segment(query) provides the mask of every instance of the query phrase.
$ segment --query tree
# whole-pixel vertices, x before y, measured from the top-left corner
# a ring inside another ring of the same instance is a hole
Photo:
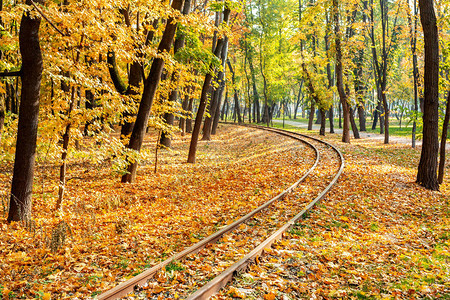
[[[159,56],[154,59],[151,66],[150,72],[144,83],[144,89],[140,103],[136,121],[128,144],[128,148],[139,152],[141,148],[144,138],[150,113],[160,80],[165,61],[163,57]],[[163,36],[159,44],[158,51],[159,55],[163,55],[169,51],[172,45],[177,25],[172,15],[167,21]],[[137,168],[137,160],[127,162],[129,163],[127,173],[122,176],[122,182],[126,182],[130,183],[135,180]],[[182,0],[174,0],[171,5],[174,10],[180,11],[184,1]]]
[[[343,129],[342,142],[350,143],[349,126],[349,105],[347,101],[347,95],[344,89],[343,74],[343,63],[341,43],[341,37],[339,21],[339,9],[338,5],[337,0],[333,0],[333,13],[334,17],[335,39],[336,63],[336,83],[342,107],[343,113]]]
[[[39,108],[40,92],[43,64],[39,38],[39,31],[41,19],[29,11],[23,13],[20,25],[19,40],[20,52],[22,59],[22,64],[20,75],[22,83],[21,98],[21,102],[19,110],[19,119],[16,146],[16,150],[10,200],[9,205],[8,222],[15,221],[28,221],[31,217],[31,212],[32,190],[35,161]],[[27,0],[26,4],[31,5],[33,1]]]
[[[212,62],[205,77],[202,89],[198,110],[196,116],[190,144],[187,162],[190,163],[195,163],[198,140],[200,132],[201,125],[206,107],[208,98],[209,91],[213,77],[215,73],[215,68]],[[226,42],[226,37],[224,36],[218,39],[217,44],[214,51],[214,55],[217,59],[221,56],[221,52]],[[231,10],[226,2],[225,7],[223,13],[223,21],[225,25],[228,25]]]
[[[425,47],[424,84],[423,137],[423,144],[418,169],[416,182],[428,189],[433,190],[439,190],[437,175],[438,139],[438,120],[439,94],[438,90],[439,76],[439,49],[438,32],[433,0],[419,0],[420,18],[423,30]]]

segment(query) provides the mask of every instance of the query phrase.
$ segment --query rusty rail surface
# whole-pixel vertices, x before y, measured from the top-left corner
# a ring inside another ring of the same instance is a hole
[[[279,133],[285,135],[290,135],[306,137],[322,143],[336,151],[340,159],[340,167],[333,179],[324,190],[301,211],[275,232],[273,234],[240,260],[232,265],[227,269],[200,288],[188,298],[188,300],[201,299],[207,299],[216,293],[229,282],[238,271],[243,270],[259,256],[263,254],[264,250],[272,245],[276,241],[282,237],[283,233],[287,231],[293,227],[297,221],[305,215],[305,213],[312,209],[318,201],[322,200],[328,192],[336,183],[343,171],[344,167],[344,158],[341,152],[333,145],[314,137],[309,137],[309,136],[294,132],[290,132],[285,130],[253,125],[246,125],[253,128],[257,128]]]
[[[172,262],[176,260],[180,260],[188,255],[193,254],[199,251],[209,244],[213,243],[221,238],[225,234],[231,231],[264,209],[270,206],[273,202],[284,199],[286,195],[292,191],[317,167],[320,157],[318,149],[312,144],[306,140],[302,139],[300,135],[293,135],[288,132],[269,130],[281,135],[289,137],[304,143],[314,150],[316,158],[314,163],[303,176],[288,188],[276,196],[254,210],[227,226],[182,251],[172,256],[160,263],[144,271],[140,274],[97,296],[96,299],[102,300],[117,299],[133,291],[136,285],[143,285],[159,271]],[[251,126],[252,127],[260,129],[267,129],[263,127]]]

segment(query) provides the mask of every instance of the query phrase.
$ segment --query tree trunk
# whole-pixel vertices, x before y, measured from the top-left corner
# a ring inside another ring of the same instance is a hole
[[[248,58],[251,76],[252,81],[253,97],[254,106],[253,113],[253,122],[261,123],[260,109],[259,96],[256,85],[256,77],[252,59],[253,58],[251,50],[250,50],[248,54]]]
[[[349,104],[349,108],[350,112],[349,113],[350,117],[350,121],[354,138],[356,139],[360,139],[360,136],[357,125],[355,121],[354,114],[354,110]]]
[[[359,103],[357,108],[358,114],[360,128],[360,131],[367,131],[366,126],[366,119],[364,106],[360,104]]]
[[[175,86],[169,95],[168,101],[173,103],[177,100],[178,94],[178,79],[179,75],[176,69],[172,75],[172,82],[177,82],[176,87]],[[161,135],[159,143],[163,146],[167,148],[171,148],[171,136],[170,132],[163,131],[161,131]],[[183,34],[181,34],[175,39],[173,53],[174,57],[178,51],[184,47],[185,42],[185,38]],[[163,117],[166,124],[173,127],[174,121],[174,114],[166,112]],[[185,0],[184,3],[182,13],[184,15],[188,15],[190,12],[191,4],[191,0]]]
[[[373,116],[372,130],[375,130],[376,128],[380,113],[380,103],[378,102],[377,106],[375,108]]]
[[[438,117],[439,95],[438,91],[439,71],[439,54],[438,31],[436,23],[436,18],[434,8],[433,0],[419,0],[420,16],[424,35],[425,55],[424,78],[424,100],[423,123],[423,142],[416,182],[428,189],[435,190],[439,190],[437,175],[438,137]]]
[[[238,121],[238,123],[241,123],[242,121],[240,113],[239,100],[238,96],[238,92],[235,85],[236,84],[235,79],[235,73],[233,68],[229,60],[227,62],[229,68],[232,75],[232,80],[234,92],[234,94],[235,110],[237,115]]]
[[[22,85],[17,137],[15,157],[8,216],[6,221],[28,221],[31,217],[31,208],[32,190],[36,148],[40,92],[41,80],[43,68],[42,56],[39,41],[39,29],[41,19],[35,15],[31,16],[29,12],[25,12],[22,16],[19,35],[19,44],[22,61],[21,75]],[[32,5],[31,0],[27,0],[25,4]]]
[[[312,130],[314,118],[315,108],[315,103],[313,99],[310,99],[311,103],[310,104],[310,110],[309,117],[308,126],[307,130]]]
[[[164,64],[164,59],[161,57],[156,57],[152,63],[149,75],[144,84],[144,88],[135,124],[127,147],[138,152],[140,151],[144,138],[152,105],[161,76]],[[177,25],[173,17],[170,17],[167,22],[162,38],[158,47],[158,53],[168,52],[172,45]],[[128,162],[127,174],[122,176],[122,182],[126,182],[130,183],[135,180],[137,168],[137,161]],[[175,10],[180,10],[183,4],[183,0],[174,0],[171,7]]]
[[[220,108],[223,96],[223,91],[225,87],[225,82],[223,82],[219,91],[217,108],[214,116],[212,125],[211,134],[214,135],[217,133],[217,129],[220,117]],[[250,115],[249,117],[249,123],[250,121]]]
[[[225,39],[221,53],[222,70],[219,73],[217,77],[217,82],[219,86],[216,88],[213,94],[213,98],[211,99],[210,112],[210,116],[205,117],[203,129],[203,135],[202,140],[211,140],[211,136],[212,130],[213,120],[215,116],[216,112],[220,106],[219,99],[221,98],[220,95],[222,92],[225,74],[225,69],[227,60],[228,48],[228,40],[226,37]]]
[[[413,121],[412,132],[412,148],[415,148],[416,144],[416,119],[418,112],[418,98],[419,74],[417,56],[416,46],[417,42],[417,34],[418,22],[417,17],[418,13],[417,0],[413,0],[413,8],[412,12],[414,13],[414,23],[410,14],[408,14],[408,18],[410,27],[411,42],[411,50],[413,57],[413,69],[414,91],[414,113],[415,113]]]
[[[343,129],[342,142],[350,143],[349,126],[349,106],[347,102],[347,97],[346,93],[344,89],[343,78],[343,73],[342,54],[340,33],[339,16],[339,10],[337,0],[333,0],[333,4],[335,32],[335,39],[336,61],[336,65],[335,69],[336,75],[336,82],[338,91],[340,98],[340,103],[342,104],[343,116]]]
[[[3,127],[4,127],[5,114],[5,110],[2,102],[0,102],[0,143],[1,143]]]
[[[444,169],[445,165],[446,143],[448,129],[450,114],[450,91],[448,91],[445,115],[441,139],[440,150],[439,168],[438,177],[438,183],[442,185],[443,181],[445,171]]]
[[[326,111],[322,109],[320,109],[320,122],[321,126],[320,127],[320,135],[325,136],[326,124]]]
[[[333,104],[330,108],[329,113],[329,117],[330,129],[330,133],[335,133],[334,128],[334,111]]]
[[[55,209],[58,210],[61,208],[62,201],[64,196],[66,179],[67,161],[67,154],[70,138],[71,122],[70,120],[71,116],[71,112],[73,111],[75,104],[75,88],[76,87],[72,86],[69,109],[67,114],[69,122],[66,126],[65,132],[63,136],[63,143],[61,159],[62,163],[60,167],[59,185],[58,198]]]
[[[322,117],[321,115],[321,111],[319,108],[316,112],[316,119],[315,124],[317,125],[321,124]]]
[[[187,162],[190,163],[195,163],[197,146],[203,117],[206,107],[208,94],[209,92],[214,70],[212,65],[209,66],[209,72],[205,76],[205,78],[202,89],[199,106],[195,120],[189,151]],[[223,47],[225,42],[225,37],[221,37],[217,42],[217,46],[215,48],[214,55],[219,59]],[[223,19],[225,24],[228,24],[229,16],[231,11],[227,6],[224,10],[224,15]]]
[[[127,87],[120,77],[119,72],[116,61],[115,52],[110,50],[107,55],[107,60],[109,73],[112,81],[118,93],[123,94],[121,95],[131,96],[134,103],[134,98],[138,95],[139,87],[142,80],[142,67],[139,62],[134,61],[131,65],[128,80],[129,83]],[[121,132],[121,139],[125,139],[129,137],[133,130],[134,122],[130,121],[129,118],[133,118],[134,114],[126,111],[123,114]]]
[[[179,123],[179,127],[181,131],[181,135],[184,136],[186,131],[186,116],[182,116],[184,117],[181,117]],[[182,103],[182,109],[183,111],[187,111],[188,106],[189,102],[189,94],[187,93],[184,98],[183,102]]]
[[[188,133],[192,133],[192,117],[190,117],[186,119],[186,132]],[[192,115],[193,111],[193,104],[194,98],[191,97],[189,100],[188,107],[187,111],[191,113]]]

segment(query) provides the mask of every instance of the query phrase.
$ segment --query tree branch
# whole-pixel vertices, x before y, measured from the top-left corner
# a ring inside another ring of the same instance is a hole
[[[10,71],[0,72],[0,77],[14,77],[21,76],[22,72],[22,70],[18,70],[20,71]]]
[[[54,25],[46,16],[43,12],[36,4],[33,0],[30,0],[30,1],[32,5],[41,15],[55,30],[63,36],[67,36],[69,35],[65,34]]]

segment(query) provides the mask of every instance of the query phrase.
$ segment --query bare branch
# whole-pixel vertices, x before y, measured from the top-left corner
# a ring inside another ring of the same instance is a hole
[[[38,6],[36,4],[33,0],[30,0],[33,6],[41,15],[55,30],[63,36],[67,36],[69,35],[65,34],[54,25]]]
[[[14,77],[21,76],[22,72],[21,70],[17,71],[10,71],[0,72],[0,77]]]

